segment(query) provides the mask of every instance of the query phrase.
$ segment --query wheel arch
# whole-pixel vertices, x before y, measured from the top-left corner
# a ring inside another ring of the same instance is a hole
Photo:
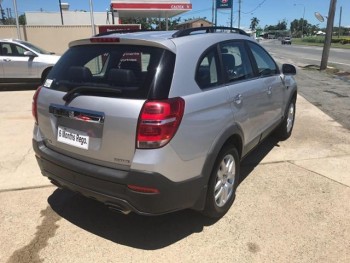
[[[243,143],[244,139],[242,130],[236,125],[233,125],[227,129],[219,136],[217,138],[214,142],[212,147],[208,153],[204,164],[202,170],[201,174],[203,177],[204,187],[203,185],[203,190],[200,197],[197,201],[193,209],[198,210],[203,210],[205,206],[206,199],[209,180],[217,158],[221,150],[227,145],[234,145],[238,152],[240,159],[244,149],[244,145]]]

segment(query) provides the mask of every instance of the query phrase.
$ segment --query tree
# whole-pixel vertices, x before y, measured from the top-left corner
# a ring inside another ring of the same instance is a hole
[[[166,20],[164,19],[161,20],[152,18],[146,18],[135,17],[131,18],[122,18],[122,24],[141,24],[141,29],[144,30],[151,30],[155,29],[160,30],[165,30],[166,28]],[[180,16],[179,18],[173,19],[169,19],[168,28],[169,30],[173,30],[179,23],[181,19]]]
[[[256,29],[260,21],[258,18],[254,17],[251,19],[250,29],[253,31]]]
[[[26,25],[26,18],[24,14],[23,14],[18,17],[19,21],[19,24],[22,25]]]
[[[319,29],[318,25],[313,25],[309,24],[307,20],[303,19],[299,19],[299,20],[296,19],[292,21],[290,26],[292,34],[295,37],[300,37],[303,35],[311,35],[318,31]]]
[[[277,26],[276,24],[277,30],[287,30],[287,22],[284,18],[284,20],[278,22]]]
[[[277,25],[266,25],[264,29],[266,31],[272,31],[283,30],[287,30],[287,21],[285,20],[281,20],[283,21],[279,21]]]

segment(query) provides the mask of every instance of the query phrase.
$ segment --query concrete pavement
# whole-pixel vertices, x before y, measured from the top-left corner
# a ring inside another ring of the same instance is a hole
[[[0,262],[163,262],[167,261],[188,262],[350,262],[350,131],[301,97],[298,96],[296,122],[292,137],[287,141],[279,142],[270,137],[244,161],[242,169],[243,180],[238,189],[235,203],[227,214],[218,221],[209,220],[192,211],[184,211],[158,217],[124,216],[113,213],[98,203],[50,186],[47,179],[40,175],[31,146],[31,136],[33,120],[31,116],[31,99],[34,91],[0,92],[0,95],[0,215]],[[304,82],[301,78],[299,86]]]

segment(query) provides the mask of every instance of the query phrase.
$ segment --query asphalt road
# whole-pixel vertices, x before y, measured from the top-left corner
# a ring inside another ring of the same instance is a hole
[[[290,59],[297,62],[299,64],[311,65],[315,65],[319,66],[321,62],[323,47],[309,46],[293,45],[281,45],[281,42],[277,40],[264,40],[260,42],[271,54],[287,59]],[[331,48],[328,61],[328,66],[334,66],[340,69],[350,71],[350,49]]]
[[[281,45],[279,41],[275,40],[268,40],[260,42],[280,64],[286,63],[290,63],[297,66],[297,73],[296,77],[298,84],[298,92],[305,98],[341,124],[346,128],[350,130],[350,120],[349,116],[350,112],[350,49],[331,49],[330,56],[330,61],[337,61],[337,68],[341,67],[343,72],[337,74],[321,72],[314,67],[310,68],[308,63],[320,64],[322,49],[317,47],[293,46]],[[312,60],[306,59],[312,57]]]

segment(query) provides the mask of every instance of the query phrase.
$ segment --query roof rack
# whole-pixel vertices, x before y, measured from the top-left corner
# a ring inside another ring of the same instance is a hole
[[[175,38],[189,35],[193,32],[200,31],[205,31],[205,33],[211,33],[220,32],[219,29],[222,32],[226,31],[230,31],[230,33],[237,33],[243,35],[250,36],[243,30],[238,28],[230,27],[214,26],[212,27],[199,27],[191,28],[180,30],[173,34],[172,36]]]

